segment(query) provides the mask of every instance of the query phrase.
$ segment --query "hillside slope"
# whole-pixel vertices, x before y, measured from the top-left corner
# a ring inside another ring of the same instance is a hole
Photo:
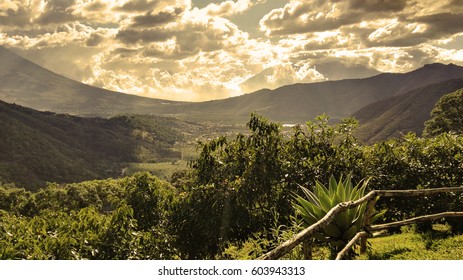
[[[15,105],[0,102],[0,166],[0,181],[11,182],[30,188],[34,188],[43,185],[46,181],[55,182],[74,182],[83,180],[119,176],[125,162],[155,161],[168,158],[178,158],[179,154],[171,150],[172,144],[182,139],[181,132],[176,128],[178,121],[168,118],[148,116],[123,116],[110,119],[94,118],[83,118],[46,112],[41,112]]]
[[[431,111],[439,99],[444,95],[463,88],[463,79],[456,79],[430,85],[368,105],[353,114],[360,122],[360,126],[357,132],[359,138],[364,141],[371,143],[393,137],[397,137],[408,132],[414,132],[419,135],[423,132],[425,121],[429,120]]]
[[[19,56],[0,45],[0,62],[2,66],[0,69],[0,100],[10,103],[14,103],[37,110],[86,116],[113,116],[126,113],[151,114],[159,114],[164,104],[173,102],[158,99],[146,98],[107,90],[83,84],[52,72]]]

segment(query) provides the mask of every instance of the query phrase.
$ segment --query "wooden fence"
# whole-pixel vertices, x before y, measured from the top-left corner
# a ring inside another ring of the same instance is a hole
[[[374,205],[378,197],[409,197],[424,196],[442,193],[456,193],[463,192],[463,187],[453,187],[451,188],[444,188],[413,190],[373,190],[358,200],[339,203],[328,212],[322,219],[301,231],[288,240],[269,252],[261,256],[259,259],[266,260],[272,260],[279,259],[292,250],[293,248],[302,243],[307,243],[313,235],[315,233],[322,230],[335,218],[337,214],[342,212],[348,209],[356,207],[364,203],[367,203],[365,219],[363,222],[363,227],[338,254],[336,260],[342,259],[352,246],[361,241],[361,253],[365,252],[368,237],[370,237],[372,232],[379,231],[420,222],[434,220],[446,217],[463,217],[463,212],[445,212],[422,216],[417,217],[401,221],[383,224],[371,225],[369,219],[374,209]],[[304,246],[304,255],[310,255],[308,246]]]

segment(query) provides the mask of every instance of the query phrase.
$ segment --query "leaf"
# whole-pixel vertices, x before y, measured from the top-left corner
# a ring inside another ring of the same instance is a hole
[[[308,200],[312,203],[318,206],[320,206],[320,204],[319,200],[315,194],[308,189],[302,186],[299,186],[307,197]]]
[[[348,241],[352,239],[358,231],[358,227],[356,225],[352,225],[350,228],[343,233],[342,239]]]
[[[382,217],[387,211],[387,209],[384,209],[380,211],[381,212],[376,213],[370,217],[370,223],[372,224],[378,219]]]
[[[343,234],[341,230],[335,225],[331,224],[328,224],[324,229],[325,234],[326,234],[330,237],[337,238],[341,237]]]

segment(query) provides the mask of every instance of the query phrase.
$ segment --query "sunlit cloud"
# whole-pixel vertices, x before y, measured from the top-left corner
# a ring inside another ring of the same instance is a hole
[[[268,0],[226,0],[207,3],[196,0],[5,0],[0,3],[0,44],[10,48],[29,59],[63,75],[96,86],[128,93],[163,99],[197,101],[230,97],[264,88],[274,88],[288,84],[324,81],[333,77],[361,77],[379,72],[406,72],[434,62],[463,64],[463,4],[461,0],[434,1],[386,0],[329,0],[290,0],[278,7],[270,9],[260,19],[256,19],[255,31],[251,36],[237,18],[247,17],[250,10],[268,6]],[[346,73],[339,73],[344,68]]]

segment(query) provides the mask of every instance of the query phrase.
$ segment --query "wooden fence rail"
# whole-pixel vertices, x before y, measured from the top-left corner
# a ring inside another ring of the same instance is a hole
[[[313,234],[324,229],[338,214],[348,209],[356,207],[361,204],[368,203],[365,217],[367,218],[363,223],[363,229],[355,235],[353,239],[338,253],[337,259],[341,259],[349,250],[349,249],[361,239],[361,247],[365,246],[367,237],[374,231],[383,230],[424,221],[439,219],[445,217],[463,217],[463,212],[448,212],[440,213],[417,217],[410,219],[391,223],[376,225],[370,225],[369,217],[376,201],[378,197],[410,197],[431,195],[441,193],[456,193],[463,192],[463,187],[448,187],[444,188],[429,189],[415,190],[373,190],[358,200],[339,203],[334,207],[321,219],[317,222],[306,228],[275,248],[269,252],[258,258],[262,260],[273,260],[281,258],[295,247],[304,241],[308,241]],[[360,252],[365,251],[362,247]]]

